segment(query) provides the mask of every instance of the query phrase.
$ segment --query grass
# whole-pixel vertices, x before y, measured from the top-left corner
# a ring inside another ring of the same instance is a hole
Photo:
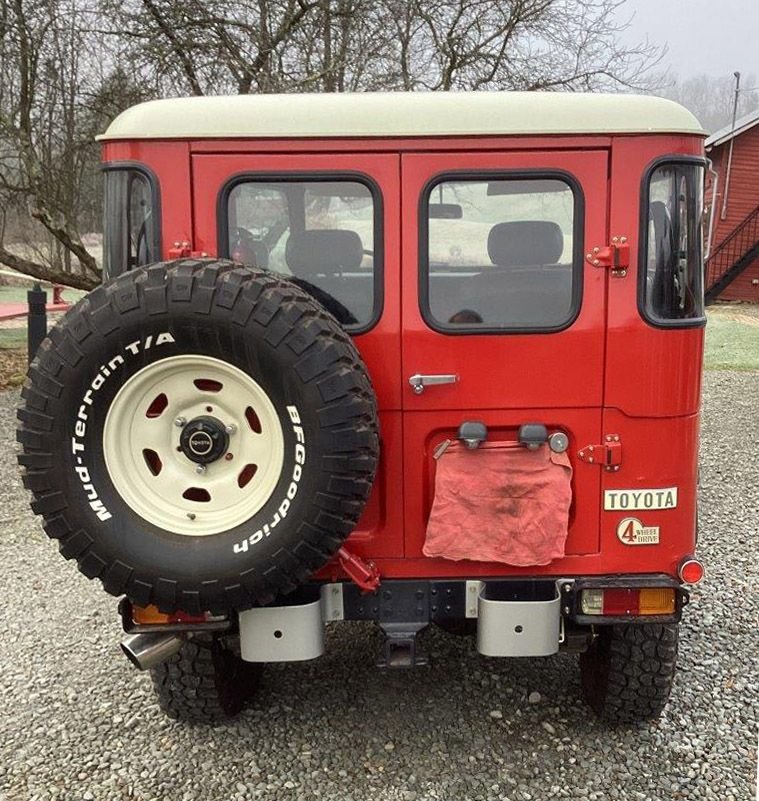
[[[33,286],[30,282],[28,286],[0,286],[0,304],[5,303],[27,303],[27,292]],[[73,303],[80,299],[86,293],[80,290],[66,288],[63,293],[63,298],[69,302]],[[43,285],[43,289],[47,292],[47,297],[48,303],[52,302],[52,290],[50,286]]]
[[[755,325],[741,320],[732,319],[719,311],[710,312],[706,332],[704,366],[705,370],[735,370],[742,371],[759,370],[759,316]]]
[[[27,341],[27,331],[25,326],[20,328],[0,328],[0,351],[11,349],[25,348]]]

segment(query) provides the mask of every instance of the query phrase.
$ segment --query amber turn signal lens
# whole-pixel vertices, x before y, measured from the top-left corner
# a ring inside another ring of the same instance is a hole
[[[159,611],[157,607],[153,605],[144,607],[132,606],[132,618],[134,623],[147,625],[152,624],[162,624],[170,622],[170,616]]]
[[[675,591],[671,588],[648,588],[640,590],[639,599],[639,615],[656,615],[673,614],[675,611]]]

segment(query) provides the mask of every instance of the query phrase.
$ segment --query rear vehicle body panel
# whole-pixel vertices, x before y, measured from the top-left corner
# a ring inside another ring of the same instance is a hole
[[[697,438],[703,328],[660,329],[643,320],[637,303],[642,179],[652,160],[663,155],[699,157],[701,136],[660,134],[625,136],[538,136],[392,139],[230,140],[104,142],[106,162],[140,161],[152,170],[160,186],[163,257],[176,242],[188,242],[193,252],[218,255],[217,204],[224,185],[238,173],[362,174],[375,183],[382,195],[384,264],[382,314],[377,324],[355,340],[373,378],[380,408],[382,454],[378,478],[362,521],[348,543],[351,550],[373,560],[386,578],[595,575],[615,573],[677,573],[677,565],[694,547]],[[576,318],[563,331],[451,334],[433,331],[420,312],[419,230],[420,198],[427,183],[437,175],[497,173],[512,171],[563,172],[574,178],[583,198],[582,252],[608,245],[612,236],[626,236],[630,246],[629,275],[620,278],[583,260],[581,304]],[[518,568],[502,565],[427,559],[421,553],[434,485],[434,449],[466,420],[485,421],[492,438],[513,439],[520,424],[536,421],[569,434],[574,496],[565,558],[543,567]],[[604,490],[644,490],[677,486],[677,506],[668,509],[604,510]],[[578,450],[602,442],[606,435],[620,436],[622,460],[616,473],[578,459]],[[660,529],[659,545],[626,545],[617,534],[621,522],[631,516]],[[417,396],[407,382],[416,373],[458,375],[458,383],[428,388]],[[331,568],[319,575],[336,575]]]

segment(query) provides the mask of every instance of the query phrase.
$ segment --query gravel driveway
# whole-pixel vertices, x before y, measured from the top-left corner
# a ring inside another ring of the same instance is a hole
[[[759,373],[707,373],[702,465],[701,550],[709,572],[684,616],[679,677],[665,716],[658,724],[609,730],[598,724],[580,701],[576,659],[564,655],[541,660],[488,660],[477,655],[470,640],[432,631],[426,640],[434,664],[411,672],[381,672],[373,667],[378,644],[373,628],[353,623],[330,632],[326,657],[312,664],[269,667],[258,704],[231,723],[214,730],[178,724],[163,718],[153,703],[149,677],[137,673],[119,653],[115,601],[64,563],[29,511],[13,457],[15,391],[0,394],[0,563],[3,567],[0,628],[0,800],[39,799],[157,799],[213,801],[254,798],[301,801],[307,799],[412,799],[546,801],[550,798],[750,801],[754,798],[759,690],[759,531],[759,451],[755,434],[759,404]]]

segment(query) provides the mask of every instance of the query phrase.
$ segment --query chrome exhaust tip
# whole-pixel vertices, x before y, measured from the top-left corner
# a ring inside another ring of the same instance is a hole
[[[129,635],[120,644],[123,652],[132,664],[140,670],[147,670],[158,665],[178,652],[185,641],[183,637],[173,633],[154,633],[149,632]]]

